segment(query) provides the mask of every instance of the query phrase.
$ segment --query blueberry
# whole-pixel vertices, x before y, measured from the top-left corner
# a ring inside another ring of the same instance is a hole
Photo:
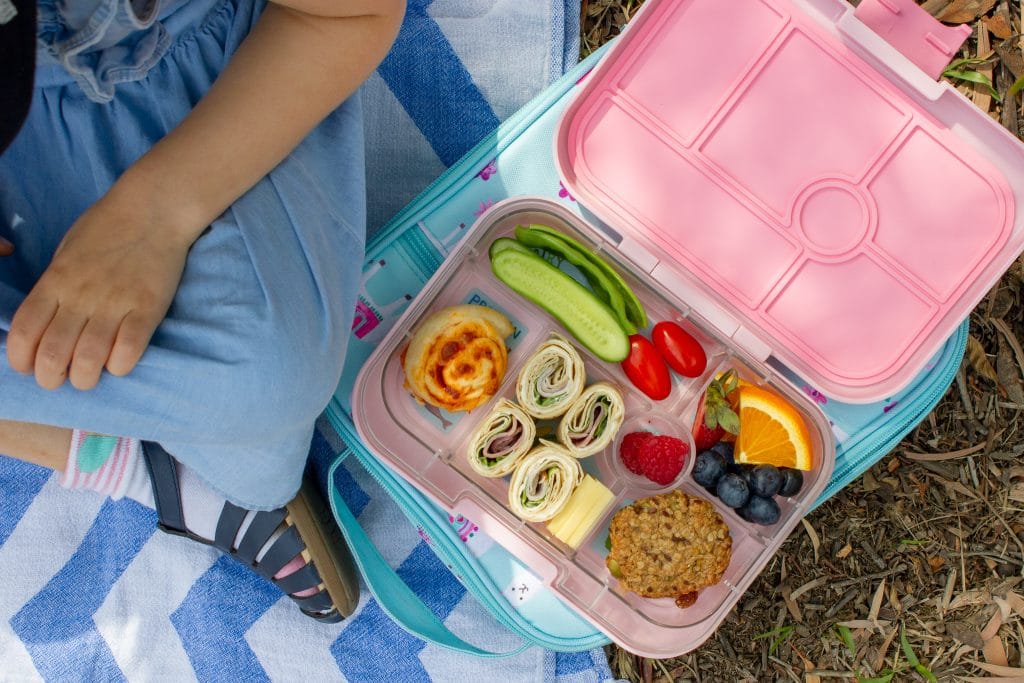
[[[782,476],[782,484],[779,493],[782,496],[789,497],[794,495],[799,492],[803,484],[803,476],[800,470],[788,468],[783,468],[781,472]]]
[[[711,447],[711,450],[722,456],[727,465],[731,465],[735,462],[734,455],[734,444],[730,442],[720,441]]]
[[[692,474],[694,481],[709,490],[713,490],[719,480],[725,472],[726,465],[721,456],[717,453],[710,450],[706,450],[699,453],[695,459]]]
[[[769,464],[765,464],[755,466],[750,473],[748,480],[753,494],[767,498],[770,498],[777,494],[781,488],[783,481],[782,475],[777,467]]]
[[[726,505],[732,508],[739,508],[746,504],[750,495],[750,490],[746,481],[740,475],[730,473],[722,476],[717,485],[716,494],[721,501]]]
[[[741,464],[737,463],[728,464],[726,471],[729,473],[735,474],[743,478],[750,485],[750,477],[754,467],[753,465]]]
[[[781,514],[779,506],[774,499],[754,495],[749,498],[746,504],[738,512],[745,520],[762,525],[771,525],[776,523],[779,519]]]

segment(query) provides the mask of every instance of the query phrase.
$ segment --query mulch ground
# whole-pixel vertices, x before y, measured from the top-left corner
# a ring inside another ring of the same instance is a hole
[[[1024,348],[1024,260],[1019,259],[971,314],[969,348],[953,384],[933,412],[902,442],[871,469],[809,515],[795,530],[713,637],[697,650],[676,659],[650,660],[609,645],[608,654],[614,673],[630,681],[957,681],[996,680],[1024,682],[1024,465],[1020,457],[1024,449]],[[991,117],[1024,140],[1022,6],[1020,0],[929,0],[919,3],[944,23],[969,23],[975,30],[944,77]],[[642,4],[642,0],[581,0],[581,52],[586,55],[615,36]],[[921,190],[939,193],[956,189],[932,187]]]

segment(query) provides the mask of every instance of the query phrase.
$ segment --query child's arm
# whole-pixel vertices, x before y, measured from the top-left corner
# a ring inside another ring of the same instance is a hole
[[[398,31],[405,0],[285,0],[270,4],[209,92],[184,121],[130,168],[101,200],[88,209],[69,230],[48,267],[15,315],[7,338],[10,366],[24,373],[34,372],[38,383],[45,388],[59,387],[69,375],[73,386],[85,390],[95,385],[104,366],[114,375],[125,375],[135,366],[169,307],[181,277],[188,248],[206,226],[289,153],[314,126],[358,88],[382,60]]]

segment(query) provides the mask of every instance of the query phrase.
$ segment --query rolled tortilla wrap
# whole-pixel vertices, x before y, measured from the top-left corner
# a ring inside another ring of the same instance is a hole
[[[495,405],[469,438],[467,453],[469,463],[474,471],[486,477],[501,477],[511,473],[519,460],[529,452],[533,445],[536,435],[536,429],[534,421],[521,407],[503,397]]]
[[[578,461],[559,445],[542,440],[539,445],[522,458],[513,473],[509,487],[509,505],[513,512],[522,519],[532,522],[542,522],[551,519],[567,504],[574,490],[583,478],[582,469]]]
[[[583,391],[586,383],[586,374],[584,362],[576,349],[565,339],[558,335],[552,335],[551,339],[542,344],[525,363],[518,376],[516,393],[519,404],[530,414],[539,419],[550,419],[562,415]]]
[[[625,408],[621,393],[613,384],[606,382],[598,382],[586,388],[561,419],[558,428],[558,439],[570,454],[578,458],[589,456],[601,451],[611,443],[624,420]]]

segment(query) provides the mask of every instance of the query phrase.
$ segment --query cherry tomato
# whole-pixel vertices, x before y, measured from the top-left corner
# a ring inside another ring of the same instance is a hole
[[[654,326],[651,336],[654,345],[667,363],[675,372],[687,377],[698,377],[706,370],[707,360],[706,353],[698,341],[675,322],[669,321],[663,321]]]
[[[656,347],[645,337],[639,334],[629,335],[630,351],[626,359],[622,361],[621,366],[632,383],[645,394],[653,400],[662,400],[669,396],[672,384],[669,369]]]

